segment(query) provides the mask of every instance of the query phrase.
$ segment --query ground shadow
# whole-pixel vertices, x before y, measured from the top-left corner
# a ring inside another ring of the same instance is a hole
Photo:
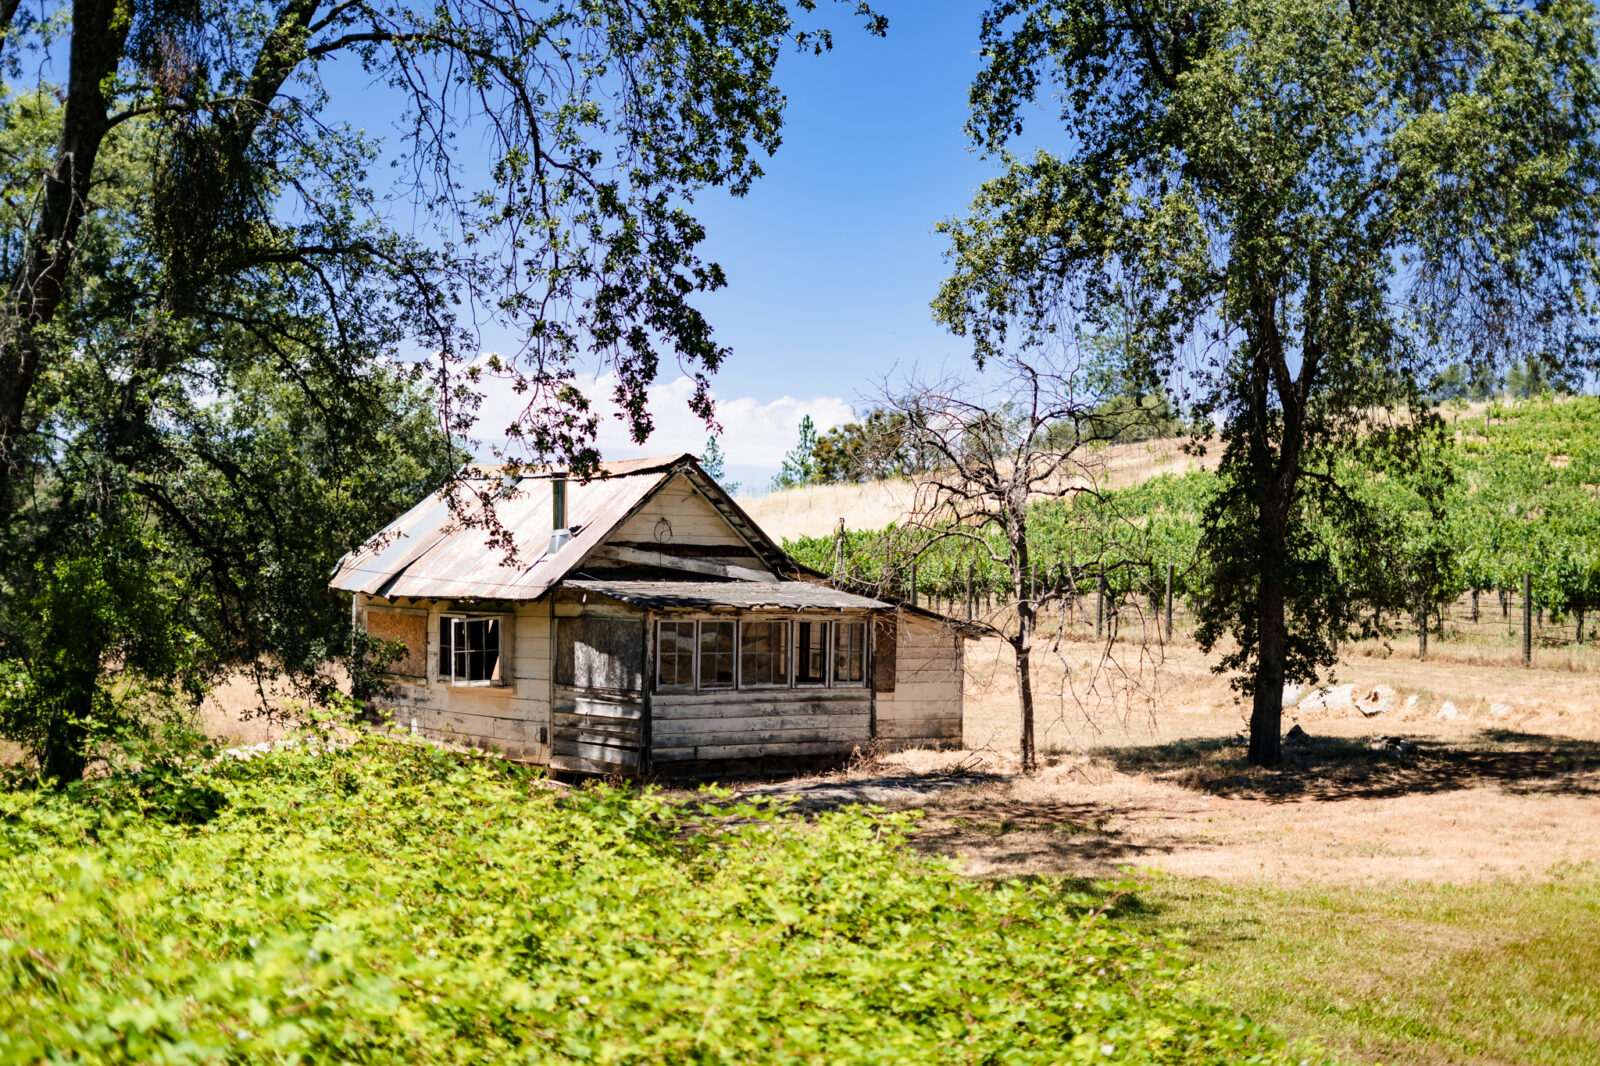
[[[1186,740],[1156,744],[1108,747],[1093,752],[1126,774],[1142,774],[1210,795],[1284,801],[1392,798],[1407,795],[1445,792],[1491,784],[1518,792],[1600,796],[1600,743],[1546,735],[1493,729],[1447,740],[1434,737],[1393,734],[1376,739],[1310,736],[1284,743],[1284,766],[1270,771],[1249,765],[1243,738]]]
[[[1194,840],[1140,841],[1124,831],[1136,823],[1127,816],[1139,814],[1136,808],[1115,808],[1099,803],[1031,799],[1025,801],[997,795],[962,796],[957,805],[948,808],[936,805],[925,808],[910,841],[923,853],[946,855],[979,853],[986,864],[1005,870],[1008,877],[1030,870],[1055,872],[1064,869],[1114,869],[1173,852],[1175,846],[1192,847]]]

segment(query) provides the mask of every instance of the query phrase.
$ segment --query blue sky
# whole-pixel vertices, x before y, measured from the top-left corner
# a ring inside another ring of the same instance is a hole
[[[887,38],[869,37],[843,4],[822,4],[827,21],[836,28],[834,51],[819,57],[789,53],[780,64],[778,80],[788,97],[783,146],[764,166],[767,175],[741,200],[716,190],[701,196],[694,207],[709,231],[704,251],[726,269],[729,287],[702,301],[717,334],[734,352],[714,379],[730,475],[750,488],[764,487],[795,438],[799,417],[809,412],[822,429],[846,419],[877,380],[914,362],[934,365],[966,358],[964,344],[933,323],[928,306],[946,269],[936,222],[963,210],[992,167],[969,150],[963,131],[968,86],[978,66],[977,45],[981,0],[887,0],[874,6],[891,20]],[[617,429],[603,432],[602,443],[609,458],[703,449],[706,433],[684,406],[689,386],[669,364],[653,397],[658,432],[642,447],[632,446]]]

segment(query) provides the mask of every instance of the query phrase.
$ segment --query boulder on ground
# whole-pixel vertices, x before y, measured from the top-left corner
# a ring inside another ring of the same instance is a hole
[[[1285,737],[1285,743],[1292,746],[1298,746],[1309,742],[1310,738],[1308,733],[1297,723],[1288,731]]]
[[[1353,684],[1346,684],[1333,687],[1323,687],[1315,690],[1297,705],[1300,711],[1322,711],[1335,712],[1352,710],[1355,705]]]
[[[1300,699],[1303,693],[1303,687],[1297,683],[1284,684],[1281,700],[1281,707],[1286,708],[1293,707]]]
[[[1453,720],[1460,718],[1460,712],[1456,706],[1452,701],[1446,700],[1441,705],[1436,717],[1440,719]]]
[[[1413,693],[1406,699],[1403,709],[1403,713],[1409,713],[1415,710],[1419,700],[1419,694]]]
[[[1397,694],[1392,687],[1382,684],[1378,684],[1359,701],[1358,708],[1365,716],[1372,717],[1386,712],[1392,708]]]

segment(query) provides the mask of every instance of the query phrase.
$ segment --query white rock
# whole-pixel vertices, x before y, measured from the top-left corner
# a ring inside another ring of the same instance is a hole
[[[1284,685],[1281,700],[1282,708],[1292,708],[1300,699],[1303,693],[1303,686],[1292,683]]]
[[[1386,712],[1392,708],[1397,693],[1392,687],[1382,684],[1378,684],[1362,698],[1358,705],[1359,710],[1367,717],[1375,716]]]
[[[1503,717],[1512,712],[1512,706],[1502,703],[1491,704],[1490,711],[1491,716],[1496,717]]]
[[[1346,711],[1354,708],[1354,684],[1345,684],[1330,688],[1318,688],[1302,700],[1298,709],[1304,711]]]
[[[1405,702],[1403,709],[1403,713],[1410,713],[1416,708],[1419,698],[1418,694],[1413,693],[1409,696]]]
[[[1436,717],[1440,719],[1454,720],[1460,718],[1460,712],[1453,702],[1445,700],[1437,713]]]

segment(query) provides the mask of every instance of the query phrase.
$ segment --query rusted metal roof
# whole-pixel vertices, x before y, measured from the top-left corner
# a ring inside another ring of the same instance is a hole
[[[523,468],[522,479],[507,489],[497,467],[474,467],[466,477],[426,499],[339,562],[330,581],[331,588],[389,598],[530,600],[541,597],[673,475],[694,464],[690,455],[602,464],[600,475],[587,482],[572,480],[567,485],[567,517],[575,536],[552,557],[546,554],[552,530],[552,495],[550,470]],[[510,559],[504,544],[492,543],[483,495],[515,552]]]
[[[637,605],[658,608],[718,608],[801,610],[886,610],[893,606],[887,603],[823,585],[802,581],[759,582],[751,581],[619,580],[582,577],[567,580],[563,587],[594,593]]]

